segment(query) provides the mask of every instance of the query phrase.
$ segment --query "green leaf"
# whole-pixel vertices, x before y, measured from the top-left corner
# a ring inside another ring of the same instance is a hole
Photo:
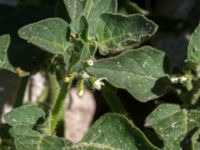
[[[17,6],[13,8],[16,12],[14,12],[5,18],[6,14],[2,15],[4,16],[4,20],[0,20],[0,29],[1,27],[0,33],[8,33],[11,37],[12,41],[8,51],[8,55],[9,61],[12,65],[13,66],[18,69],[19,68],[23,69],[23,74],[19,75],[22,76],[28,75],[28,72],[36,72],[34,71],[39,69],[37,68],[41,68],[41,64],[45,64],[42,62],[46,61],[49,56],[46,52],[42,51],[38,48],[32,45],[26,43],[25,41],[21,40],[17,34],[18,29],[23,25],[21,23],[26,24],[49,17],[55,15],[52,9],[48,7],[38,6],[18,5]],[[0,10],[2,10],[1,7]]]
[[[107,150],[119,149],[134,150],[155,150],[159,149],[152,145],[142,132],[136,127],[126,118],[120,115],[114,114],[107,114],[101,118],[93,125],[91,129],[80,143],[72,145],[68,142],[61,138],[56,137],[52,136],[43,135],[38,132],[31,129],[30,126],[23,125],[19,125],[14,127],[10,129],[10,133],[14,140],[15,145],[17,150],[21,150],[28,149],[33,150],[37,149],[44,150],[66,150],[70,149],[77,150],[87,150],[91,149],[100,150],[102,149]]]
[[[10,43],[10,36],[8,35],[4,35],[0,36],[0,70],[3,69],[8,70],[12,72],[15,72],[14,68],[13,68],[9,62],[7,54],[7,51],[9,47]]]
[[[73,20],[74,20],[81,15],[85,7],[87,0],[63,0],[69,15],[72,21]]]
[[[19,35],[22,39],[27,40],[28,42],[33,44],[50,53],[57,55],[62,55],[63,57],[67,57],[68,49],[70,46],[69,42],[67,40],[69,33],[69,27],[67,23],[63,20],[59,18],[51,18],[49,19],[43,20],[23,27],[18,31]]]
[[[200,129],[198,129],[193,135],[191,139],[191,150],[200,150],[200,143],[199,139],[200,135]]]
[[[157,148],[150,143],[143,133],[126,118],[124,116],[116,114],[107,114],[99,119],[91,128],[90,130],[83,139],[80,143],[73,145],[71,149],[76,150],[92,150],[90,149],[99,150],[123,150],[121,149],[128,150],[157,150]]]
[[[68,144],[64,139],[52,136],[43,135],[38,132],[33,130],[29,127],[23,125],[19,125],[21,126],[18,126],[11,128],[10,133],[13,138],[14,136],[14,142],[17,150],[67,150],[67,146]]]
[[[76,19],[77,20],[72,21],[72,23],[70,25],[72,32],[71,30],[71,35],[75,34],[74,35],[76,36],[77,35],[81,38],[85,40],[87,40],[88,32],[88,28],[89,26],[87,21],[85,17],[86,16],[81,16]]]
[[[94,63],[94,65],[86,69],[91,74],[99,78],[106,78],[113,86],[127,90],[131,95],[137,99],[142,102],[146,102],[159,96],[163,94],[166,89],[165,89],[164,85],[159,86],[162,78],[166,76],[164,69],[164,60],[165,56],[164,53],[153,48],[148,46],[140,48],[127,51],[118,56],[111,58],[102,59]]]
[[[200,40],[199,42],[200,34],[200,25],[198,25],[198,26],[195,30],[193,34],[191,36],[188,47],[188,61],[190,66],[191,64],[192,69],[196,69],[196,65],[197,67],[200,63]]]
[[[4,115],[5,122],[10,125],[12,126],[25,125],[30,126],[34,126],[38,120],[38,119],[43,117],[44,119],[45,115],[44,111],[36,106],[30,105],[24,105],[26,106],[22,106],[14,109],[10,112]]]
[[[98,20],[100,15],[104,13],[109,12],[116,13],[117,11],[117,1],[115,0],[103,0],[105,1],[99,0],[87,0],[86,6],[85,7],[83,13],[88,21],[89,27],[89,35],[94,37],[96,30]]]
[[[164,147],[166,150],[171,149],[175,150],[179,150],[182,142],[187,134],[193,129],[200,126],[200,111],[198,110],[191,110],[181,109],[179,105],[171,104],[160,104],[147,118],[145,124],[145,126],[150,127],[152,127],[156,132],[162,139],[164,142]]]
[[[138,14],[127,16],[116,14],[108,13],[104,13],[106,14],[101,15],[97,28],[97,33],[98,45],[100,49],[100,53],[103,54],[108,54],[110,50],[111,51],[116,51],[120,49],[123,49],[127,44],[127,42],[139,42],[142,38],[147,37],[151,37],[157,30],[157,25],[150,20],[146,18],[142,15]]]
[[[78,72],[82,71],[88,66],[86,62],[90,59],[94,59],[94,55],[97,49],[96,44],[94,43],[86,43],[82,41],[77,41],[76,45],[79,50],[80,50],[77,55],[75,63],[73,64],[70,70],[72,72]]]

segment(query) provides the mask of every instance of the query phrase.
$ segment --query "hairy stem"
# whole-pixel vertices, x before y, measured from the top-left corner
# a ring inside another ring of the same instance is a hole
[[[57,78],[56,73],[50,73],[48,76],[49,84],[49,88],[50,94],[51,104],[52,108],[53,108],[56,102],[57,98],[59,94],[60,88]]]
[[[62,113],[64,108],[65,98],[66,100],[66,95],[67,95],[72,83],[74,76],[70,76],[70,78],[68,82],[67,83],[63,83],[62,88],[61,86],[60,92],[55,102],[55,105],[53,106],[51,119],[50,124],[50,133],[53,134],[56,128],[58,122],[60,118],[63,113]]]
[[[15,103],[13,107],[15,108],[21,106],[23,103],[24,96],[27,85],[29,78],[29,76],[24,77],[20,78],[20,81],[17,93],[15,100]]]

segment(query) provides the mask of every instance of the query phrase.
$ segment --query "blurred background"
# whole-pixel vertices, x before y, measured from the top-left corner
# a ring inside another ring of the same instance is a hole
[[[149,40],[145,40],[137,46],[146,45],[151,45],[163,51],[165,51],[169,59],[169,72],[173,74],[181,71],[185,66],[185,59],[187,56],[187,49],[188,41],[192,32],[199,22],[200,14],[200,0],[118,0],[119,6],[118,12],[128,15],[135,13],[139,13],[144,15],[158,24],[159,28],[157,33]],[[58,16],[67,20],[66,16],[63,15],[65,11],[61,0],[0,0],[0,35],[5,34],[10,34],[12,38],[11,46],[8,52],[10,55],[10,62],[15,66],[19,66],[23,69],[28,71],[33,70],[45,59],[46,54],[42,51],[36,52],[36,47],[18,47],[24,42],[20,40],[17,35],[17,31],[21,26],[50,17]],[[88,90],[86,90],[85,95],[81,98],[76,95],[75,89],[70,90],[73,103],[66,104],[66,108],[70,106],[69,112],[65,118],[70,123],[66,125],[66,128],[70,128],[69,133],[64,134],[69,138],[75,142],[79,141],[87,130],[91,122],[95,121],[101,115],[111,110],[99,92],[92,93]],[[155,101],[144,104],[137,101],[124,90],[118,90],[117,93],[119,96],[121,101],[127,110],[134,123],[142,129],[144,124],[144,118],[155,108],[158,103],[162,103],[164,101],[176,103],[181,103],[175,93],[171,92],[160,98]],[[2,121],[2,114],[9,111],[12,107],[13,101],[15,97],[19,82],[19,78],[11,73],[0,69],[0,116]],[[24,99],[24,103],[30,102],[35,103],[39,101],[46,96],[47,97],[48,86],[49,84],[45,74],[42,71],[41,73],[33,75],[30,79]],[[144,129],[146,133],[153,132],[152,130]],[[82,126],[77,127],[78,123]],[[153,134],[147,134],[148,136]],[[12,57],[14,54],[15,58]]]

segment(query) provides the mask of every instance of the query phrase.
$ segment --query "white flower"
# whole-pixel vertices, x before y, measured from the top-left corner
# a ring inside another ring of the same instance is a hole
[[[187,81],[188,79],[188,77],[186,76],[181,76],[179,77],[171,77],[170,79],[172,83],[183,83]]]
[[[107,80],[107,78],[100,78],[96,80],[93,85],[95,89],[100,90],[101,90],[101,87],[105,85],[103,81],[101,80]]]
[[[88,66],[93,66],[94,65],[94,61],[92,59],[88,59],[90,60],[86,60],[88,61],[86,62]]]
[[[84,79],[88,79],[90,77],[89,74],[88,74],[85,72],[84,71],[81,75],[82,78]]]
[[[180,78],[180,83],[183,83],[187,81],[188,80],[187,77],[183,76]]]
[[[172,83],[178,83],[179,79],[178,77],[171,77],[170,79]]]

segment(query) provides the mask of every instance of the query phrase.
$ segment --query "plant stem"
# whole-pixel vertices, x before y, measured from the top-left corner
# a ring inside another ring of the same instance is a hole
[[[196,82],[192,91],[191,97],[191,101],[190,99],[191,104],[196,104],[198,101],[200,97],[200,80],[196,81]]]
[[[49,85],[50,89],[49,87],[50,94],[51,104],[52,108],[53,108],[56,102],[56,100],[59,94],[60,88],[57,78],[56,73],[51,73],[48,75],[49,81]]]
[[[185,106],[188,106],[196,104],[199,100],[200,96],[200,80],[196,80],[194,84],[193,83],[193,88],[192,90],[188,92],[189,91],[183,91],[180,96],[181,96],[183,102]]]
[[[14,106],[13,107],[15,108],[21,106],[23,103],[24,96],[27,85],[29,78],[29,76],[24,77],[20,78],[20,81],[17,93],[15,100]]]
[[[118,113],[124,114],[124,115],[128,116],[128,114],[120,100],[119,97],[118,97],[116,92],[117,92],[115,88],[110,85],[107,85],[103,87],[101,91],[102,94],[105,100],[109,106],[112,111]]]
[[[56,126],[60,118],[63,113],[62,113],[64,108],[65,98],[66,100],[66,95],[67,95],[72,83],[74,76],[70,76],[70,78],[69,82],[65,83],[64,82],[61,88],[60,92],[55,102],[55,104],[52,110],[52,114],[50,124],[50,133],[53,134],[56,128]]]

